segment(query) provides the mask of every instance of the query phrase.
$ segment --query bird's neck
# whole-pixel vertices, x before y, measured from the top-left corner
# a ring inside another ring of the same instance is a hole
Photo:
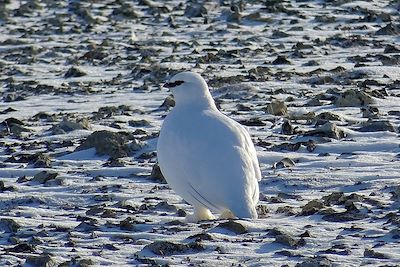
[[[211,94],[207,92],[207,94],[199,96],[188,95],[188,94],[184,95],[174,96],[176,104],[176,107],[187,107],[201,109],[217,109],[214,100],[211,95]]]

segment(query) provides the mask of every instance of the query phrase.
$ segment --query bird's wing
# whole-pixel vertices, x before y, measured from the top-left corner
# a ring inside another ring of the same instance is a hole
[[[242,129],[241,130],[244,140],[244,148],[249,158],[251,158],[253,168],[255,173],[255,177],[259,182],[261,179],[262,178],[256,151],[255,148],[255,147],[248,132],[243,126],[238,123],[238,127]]]

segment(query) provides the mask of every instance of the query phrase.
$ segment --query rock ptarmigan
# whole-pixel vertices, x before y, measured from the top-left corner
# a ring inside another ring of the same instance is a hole
[[[217,108],[205,81],[199,74],[192,72],[180,72],[164,85],[172,91],[176,104],[164,121],[159,136],[157,147],[158,160],[161,171],[170,187],[187,202],[194,207],[194,214],[187,216],[187,220],[192,222],[215,219],[211,212],[221,213],[220,218],[257,218],[256,205],[259,199],[259,189],[258,182],[261,178],[261,174],[255,148],[247,130],[241,125],[220,112]]]

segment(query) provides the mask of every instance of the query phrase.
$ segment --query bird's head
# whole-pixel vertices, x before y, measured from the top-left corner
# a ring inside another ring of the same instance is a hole
[[[214,104],[214,102],[209,91],[206,81],[198,74],[193,72],[182,72],[173,76],[164,86],[165,87],[170,89],[173,95],[177,105],[190,104]]]

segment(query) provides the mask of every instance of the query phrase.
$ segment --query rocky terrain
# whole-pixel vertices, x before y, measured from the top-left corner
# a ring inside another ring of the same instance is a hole
[[[119,0],[93,1],[7,0],[0,3],[0,266],[261,266],[400,266],[400,139],[400,1],[384,1],[313,0],[309,1],[183,1]],[[206,79],[221,111],[248,127],[257,149],[263,176],[260,186],[259,220],[216,220],[194,224],[184,222],[184,216],[192,210],[165,183],[156,163],[156,142],[161,123],[175,103],[163,85],[173,74],[183,70],[197,71]]]

